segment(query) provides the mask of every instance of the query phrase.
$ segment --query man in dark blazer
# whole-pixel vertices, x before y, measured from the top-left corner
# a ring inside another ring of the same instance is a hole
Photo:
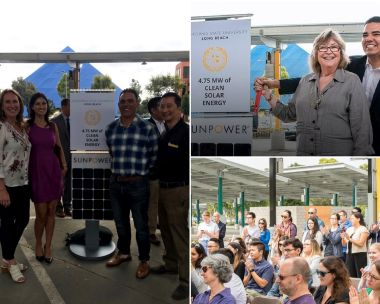
[[[370,112],[373,134],[373,147],[375,151],[375,155],[380,155],[380,72],[380,16],[376,16],[366,20],[362,37],[362,46],[366,56],[358,56],[350,57],[351,61],[346,69],[358,75],[362,83],[370,105]],[[279,93],[282,94],[293,94],[297,88],[300,78],[288,79],[278,81],[264,78],[259,78],[255,80],[255,85],[267,85],[271,88],[280,88]]]
[[[59,217],[72,216],[71,191],[71,166],[70,143],[70,105],[70,100],[66,98],[61,100],[61,114],[51,120],[57,125],[58,128],[61,144],[64,151],[65,159],[68,166],[67,172],[64,178],[64,191],[62,201],[59,201],[57,205],[56,214]]]
[[[158,173],[155,165],[150,175],[150,194],[148,214],[149,238],[151,243],[155,245],[160,245],[160,241],[156,235],[156,231],[158,219],[158,211],[159,189],[159,184]],[[147,120],[154,125],[157,135],[159,136],[165,132],[165,127],[163,119],[161,114],[159,110],[159,104],[162,97],[154,97],[148,101],[147,107],[151,117]]]

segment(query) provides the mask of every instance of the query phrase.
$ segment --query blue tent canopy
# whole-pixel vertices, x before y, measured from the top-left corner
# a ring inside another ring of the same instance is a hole
[[[61,98],[58,94],[57,89],[57,85],[63,74],[68,73],[71,69],[70,65],[66,63],[48,63],[43,65],[38,69],[26,78],[25,80],[34,84],[37,90],[45,94],[48,99],[52,100],[55,106],[56,107],[60,108],[60,104]],[[82,65],[80,72],[80,89],[90,89],[94,77],[98,75],[104,75],[92,65],[88,63]],[[120,87],[116,86],[115,101],[115,114],[117,111],[118,97],[121,91]],[[60,52],[74,52],[70,47],[66,47]]]
[[[308,53],[296,44],[289,44],[286,49],[281,52],[281,66],[285,67],[289,75],[289,78],[301,77],[311,72],[308,65],[309,55]],[[252,84],[257,77],[262,77],[265,72],[265,68],[266,52],[273,50],[265,45],[260,45],[255,47],[251,51],[251,67],[250,71],[251,83]],[[268,109],[269,105],[262,96],[260,107],[262,109]],[[250,92],[251,100],[253,103],[257,95],[253,89],[253,85],[251,85]],[[281,97],[281,101],[287,103],[291,97],[289,95],[285,95]]]

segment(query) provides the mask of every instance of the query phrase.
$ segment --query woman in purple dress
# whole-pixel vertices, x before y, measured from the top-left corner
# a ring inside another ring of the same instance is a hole
[[[48,101],[45,95],[41,93],[36,93],[31,98],[29,106],[30,113],[29,126],[29,139],[32,145],[30,157],[29,170],[31,189],[31,198],[35,205],[36,214],[36,218],[34,227],[36,240],[35,249],[35,254],[38,261],[45,261],[49,264],[53,261],[51,244],[55,225],[55,213],[57,201],[61,197],[63,188],[63,176],[66,174],[67,166],[61,145],[58,130],[55,124],[49,121],[49,110]],[[45,230],[46,244],[42,246],[42,237]]]

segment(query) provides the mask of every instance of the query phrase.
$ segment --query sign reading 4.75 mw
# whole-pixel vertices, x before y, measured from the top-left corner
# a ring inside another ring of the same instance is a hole
[[[192,112],[250,112],[250,100],[250,20],[245,19],[243,20],[192,22],[191,60],[191,106]]]

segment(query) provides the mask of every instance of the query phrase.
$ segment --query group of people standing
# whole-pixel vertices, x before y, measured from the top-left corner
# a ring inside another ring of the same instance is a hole
[[[29,105],[30,118],[26,122],[23,117],[24,109],[23,102],[19,93],[12,89],[5,89],[0,96],[0,217],[1,221],[0,232],[0,239],[2,250],[2,269],[9,272],[13,281],[20,283],[24,282],[26,277],[21,273],[27,269],[26,265],[19,263],[15,260],[15,251],[18,243],[29,220],[29,209],[30,199],[34,202],[36,217],[34,229],[35,233],[35,252],[37,260],[41,262],[52,263],[52,241],[54,229],[56,205],[62,194],[63,188],[63,178],[67,171],[67,164],[61,144],[57,126],[49,120],[49,108],[48,101],[45,95],[41,93],[37,93],[32,96]],[[45,241],[41,240],[45,232]]]

